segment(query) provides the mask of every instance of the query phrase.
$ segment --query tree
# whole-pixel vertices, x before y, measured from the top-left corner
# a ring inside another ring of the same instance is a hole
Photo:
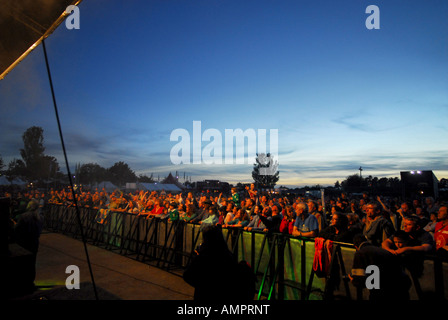
[[[383,177],[384,178],[380,178],[378,181],[378,183],[377,183],[380,188],[384,188],[389,186],[389,183],[387,178]]]
[[[381,178],[369,176],[365,178],[361,177],[359,174],[354,174],[349,176],[340,184],[345,192],[368,192],[372,194],[376,194],[393,196],[399,194],[401,189],[401,183],[399,178]]]
[[[252,173],[252,177],[257,188],[266,189],[273,189],[279,178],[278,163],[273,158],[270,153],[266,154],[262,153],[263,154],[257,154],[256,161]]]
[[[24,144],[24,148],[19,150],[24,163],[27,172],[27,176],[33,180],[39,178],[39,170],[41,166],[41,160],[44,155],[45,148],[43,144],[44,137],[43,136],[43,128],[34,126],[29,128],[23,133],[22,138]]]
[[[8,169],[6,171],[6,175],[11,178],[19,177],[23,177],[26,176],[27,172],[26,167],[23,161],[19,159],[14,159],[10,161],[8,165]]]
[[[148,177],[149,176],[145,175],[140,174],[138,178],[138,181],[144,183],[153,183],[156,181],[153,178],[153,174],[151,173],[152,174]]]
[[[4,172],[3,171],[4,165],[5,167],[4,162],[2,158],[0,154],[0,173]]]
[[[121,161],[114,164],[114,165],[107,169],[107,171],[110,177],[112,183],[116,184],[118,186],[122,186],[126,183],[129,182],[133,182],[137,180],[137,176],[135,174],[126,163],[125,163]]]
[[[24,144],[24,148],[19,150],[23,161],[15,161],[10,164],[10,169],[16,174],[20,173],[24,176],[33,181],[41,181],[56,177],[61,172],[56,157],[45,155],[44,150],[45,152],[43,130],[41,127],[34,126],[29,128],[23,133],[22,138]]]
[[[357,188],[365,186],[365,180],[361,176],[357,174],[355,174],[348,176],[341,184],[341,185],[344,189]]]
[[[38,179],[46,179],[48,180],[52,178],[55,178],[58,172],[60,172],[60,168],[56,158],[52,156],[44,155],[44,156],[40,158],[39,162]]]
[[[90,185],[99,183],[107,179],[107,169],[106,169],[95,163],[86,163],[88,164],[78,165],[75,172],[76,180],[79,184]]]

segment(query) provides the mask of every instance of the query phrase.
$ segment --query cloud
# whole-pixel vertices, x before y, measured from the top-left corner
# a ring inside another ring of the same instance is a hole
[[[359,131],[368,132],[377,131],[369,125],[364,122],[359,120],[359,116],[350,115],[348,116],[342,116],[332,121],[337,124],[341,124],[345,126],[349,129]]]

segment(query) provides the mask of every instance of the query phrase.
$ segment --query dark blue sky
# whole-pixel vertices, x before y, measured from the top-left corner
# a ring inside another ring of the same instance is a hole
[[[251,182],[252,158],[244,165],[172,165],[170,151],[176,143],[169,140],[174,129],[182,128],[193,134],[193,121],[201,121],[202,130],[215,129],[224,136],[225,129],[278,129],[280,185],[332,184],[358,172],[360,165],[364,168],[363,175],[396,176],[403,170],[433,170],[439,179],[448,176],[447,152],[448,85],[448,1],[418,1],[296,1],[172,0],[154,1],[84,0],[80,5],[80,30],[68,30],[63,23],[46,41],[59,112],[70,164],[96,162],[105,167],[124,160],[135,172],[164,177],[170,172],[186,173],[193,181],[212,178],[235,182]],[[20,158],[21,135],[30,126],[37,125],[44,129],[46,153],[58,157],[60,165],[64,165],[42,50],[40,45],[0,83],[0,106],[3,115],[0,121],[2,130],[0,154],[7,163],[13,158]],[[380,8],[380,30],[368,30],[365,25],[367,6],[372,4]]]

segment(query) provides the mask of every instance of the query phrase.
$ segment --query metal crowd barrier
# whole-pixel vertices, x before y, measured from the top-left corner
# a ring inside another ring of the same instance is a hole
[[[348,282],[346,274],[350,272],[355,251],[353,245],[335,242],[331,261],[338,265],[340,280],[337,286],[328,286],[331,279],[327,277],[317,277],[313,271],[315,244],[314,239],[297,237],[281,234],[252,231],[248,232],[240,228],[223,229],[223,234],[232,252],[241,260],[246,260],[252,267],[257,277],[257,290],[256,295],[258,299],[295,300],[348,299],[368,299],[368,290],[358,290]],[[136,260],[170,271],[181,271],[188,266],[196,248],[202,240],[199,225],[182,222],[173,222],[122,212],[109,211],[99,220],[99,210],[90,208],[78,208],[86,242],[107,249]],[[436,257],[428,257],[424,262],[424,273],[420,278],[412,277],[413,283],[410,293],[413,300],[424,299],[424,292],[432,292],[435,298],[443,299],[447,298],[448,263],[439,261]],[[76,208],[49,204],[45,210],[45,229],[80,239],[81,233]]]

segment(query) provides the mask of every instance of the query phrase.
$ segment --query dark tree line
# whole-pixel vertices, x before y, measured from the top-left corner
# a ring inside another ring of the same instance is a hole
[[[145,182],[150,183],[155,182],[151,173],[151,176],[141,175],[137,176],[135,172],[123,161],[118,161],[109,168],[105,168],[95,163],[79,164],[76,166],[75,175],[75,180],[77,184],[88,185],[93,185],[105,181],[109,181],[118,186],[123,186],[129,182]]]
[[[68,183],[68,176],[62,172],[57,160],[55,157],[45,154],[44,137],[44,130],[40,127],[34,126],[27,129],[22,135],[23,147],[19,150],[21,158],[12,160],[6,166],[0,155],[0,172],[11,180],[17,178],[21,178],[29,182],[33,182],[37,185],[47,185],[48,183],[59,182]],[[128,182],[154,182],[152,176],[141,175],[137,176],[133,170],[126,163],[119,161],[110,167],[105,168],[95,163],[77,164],[74,172],[75,184],[93,185],[105,181],[109,181],[119,186],[121,186]]]
[[[400,193],[402,189],[401,180],[397,177],[386,178],[386,177],[381,178],[369,176],[363,177],[357,174],[354,174],[349,176],[344,180],[340,183],[336,180],[335,187],[349,193],[364,192],[366,191],[372,194],[380,194],[385,195],[389,194],[391,195]]]

